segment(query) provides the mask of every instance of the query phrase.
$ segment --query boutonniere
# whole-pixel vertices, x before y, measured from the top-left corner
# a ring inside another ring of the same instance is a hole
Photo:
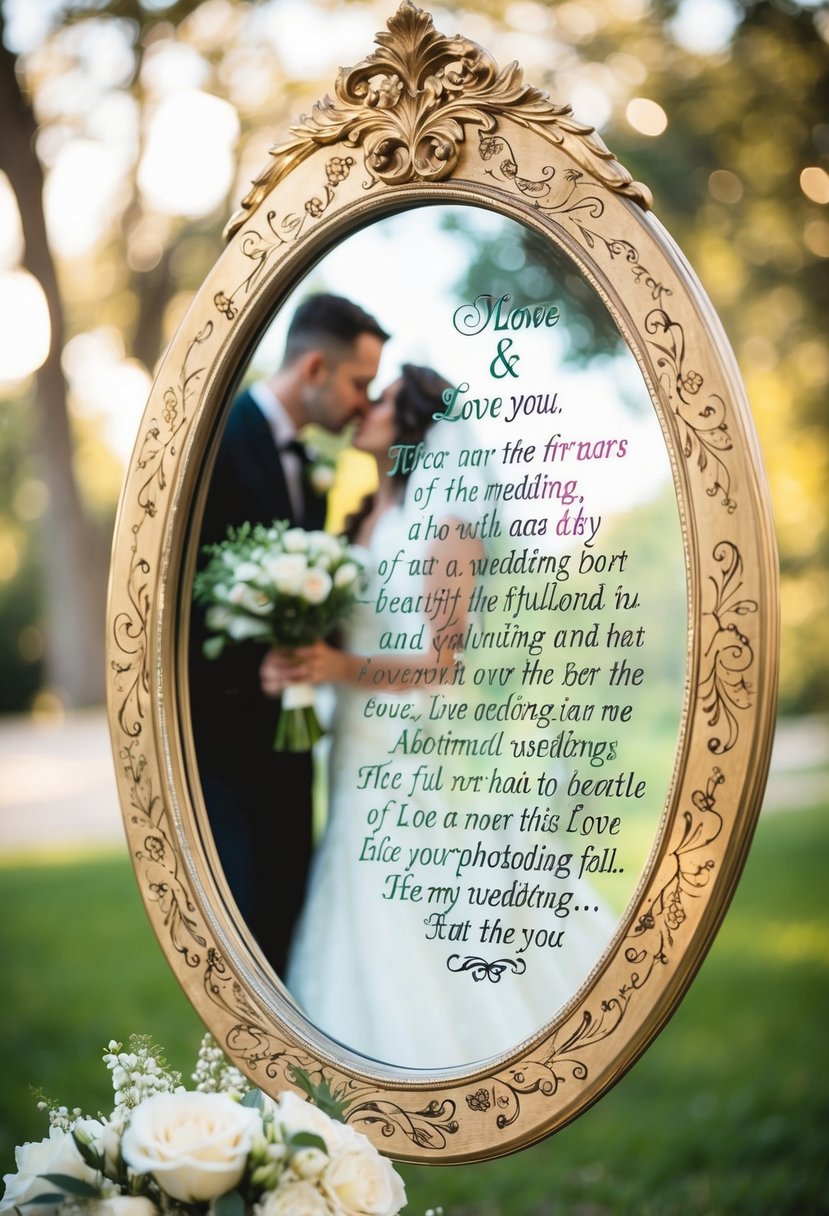
[[[306,469],[306,475],[309,485],[315,493],[321,496],[326,494],[331,490],[335,478],[336,466],[334,461],[315,448],[307,448],[309,460]]]

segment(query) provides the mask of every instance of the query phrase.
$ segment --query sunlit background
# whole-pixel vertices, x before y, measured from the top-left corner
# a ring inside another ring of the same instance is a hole
[[[111,535],[119,491],[158,360],[205,274],[222,248],[221,230],[289,124],[331,88],[337,68],[364,58],[395,7],[392,0],[143,0],[1,0],[0,51],[0,716],[0,815],[34,798],[54,811],[46,829],[59,835],[69,798],[100,800],[100,770],[90,780],[79,751],[58,755],[48,770],[29,749],[29,725],[60,720],[101,707],[104,698],[104,605]],[[771,489],[781,561],[783,616],[781,708],[788,720],[810,723],[807,732],[787,734],[789,770],[775,796],[785,806],[805,768],[818,768],[825,807],[824,733],[812,729],[829,710],[829,471],[827,464],[829,353],[829,8],[795,0],[476,0],[475,5],[429,6],[439,31],[463,34],[489,48],[501,66],[517,58],[528,81],[571,103],[578,120],[595,126],[616,157],[654,192],[655,212],[687,254],[724,324],[747,386]],[[826,934],[772,936],[772,923],[760,945],[784,958],[827,962]]]

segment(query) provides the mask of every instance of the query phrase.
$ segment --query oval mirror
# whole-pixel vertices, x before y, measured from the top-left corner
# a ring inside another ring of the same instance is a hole
[[[297,128],[256,185],[162,364],[126,483],[113,559],[110,706],[125,818],[142,893],[161,944],[199,1012],[230,1057],[266,1091],[323,1080],[347,1102],[348,1117],[395,1158],[443,1162],[501,1154],[553,1131],[591,1104],[634,1060],[676,1007],[726,910],[750,840],[768,767],[775,692],[776,583],[769,511],[747,408],[727,344],[693,274],[648,211],[649,199],[589,130],[467,40],[438,35],[427,15],[405,2],[369,60],[341,74],[336,93]]]

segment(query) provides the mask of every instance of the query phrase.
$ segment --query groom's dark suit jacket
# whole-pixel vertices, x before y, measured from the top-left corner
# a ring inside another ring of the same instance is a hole
[[[291,931],[302,904],[311,846],[312,767],[310,754],[274,753],[273,742],[280,702],[262,695],[257,670],[267,647],[251,642],[226,646],[218,660],[206,660],[201,649],[206,635],[202,610],[194,608],[191,619],[190,695],[196,757],[208,815],[223,869],[240,912],[275,969],[282,974]],[[270,426],[251,395],[245,392],[235,400],[222,439],[210,484],[200,536],[200,546],[225,539],[228,526],[286,519],[305,528],[322,528],[325,516],[325,498],[306,490],[304,518],[296,518]]]

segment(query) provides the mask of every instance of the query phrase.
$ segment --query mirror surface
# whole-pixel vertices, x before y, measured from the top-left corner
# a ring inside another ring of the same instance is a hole
[[[359,601],[332,641],[363,659],[357,680],[317,685],[316,711],[329,730],[311,754],[273,756],[272,740],[279,704],[258,689],[264,644],[246,641],[207,661],[201,649],[210,630],[200,608],[192,616],[190,679],[195,752],[204,805],[224,876],[240,915],[311,1024],[351,1050],[406,1069],[467,1066],[507,1051],[537,1032],[574,996],[610,944],[655,843],[673,774],[686,680],[687,604],[683,541],[668,452],[642,373],[600,298],[569,258],[528,227],[480,209],[462,205],[419,208],[384,218],[349,236],[317,264],[279,310],[256,348],[240,389],[271,379],[282,361],[286,330],[299,302],[313,292],[332,292],[358,302],[389,332],[364,421],[338,435],[316,432],[311,440],[338,464],[334,489],[317,504],[335,534],[383,476],[395,491],[352,532],[366,566]],[[418,433],[399,434],[399,418],[388,405],[405,363],[435,369],[446,382]],[[202,540],[217,540],[227,466],[222,447],[211,480]],[[308,816],[300,790],[314,802],[314,856],[306,892],[303,849],[292,844]],[[262,703],[254,721],[237,692],[246,680]],[[303,907],[286,946],[284,899]],[[324,464],[318,459],[306,473],[305,495]],[[242,522],[229,504],[224,524]]]

